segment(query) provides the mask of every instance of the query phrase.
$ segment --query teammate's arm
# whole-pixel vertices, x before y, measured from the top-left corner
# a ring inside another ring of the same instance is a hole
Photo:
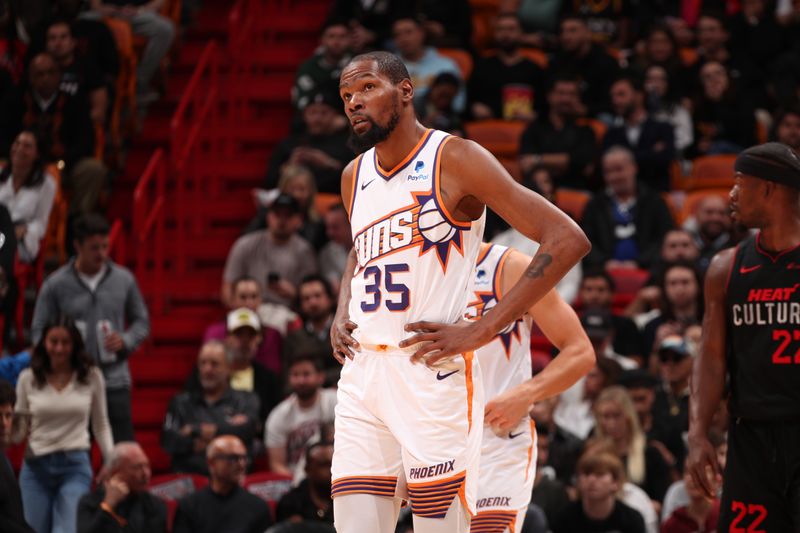
[[[334,357],[343,365],[346,357],[353,359],[355,350],[361,349],[358,342],[352,337],[352,333],[358,326],[349,319],[349,304],[351,297],[351,281],[354,274],[357,262],[354,248],[351,248],[347,258],[342,277],[336,313],[331,328],[331,343]],[[342,172],[341,191],[343,202],[349,217],[352,198],[352,189],[354,178],[355,161],[351,161]]]
[[[705,284],[705,310],[703,319],[701,348],[695,359],[690,384],[690,419],[688,439],[688,467],[695,483],[710,499],[716,495],[715,485],[719,483],[721,474],[715,451],[708,439],[708,429],[714,414],[722,400],[726,377],[727,366],[725,357],[726,341],[725,293],[728,276],[735,250],[730,248],[719,253],[713,258],[706,275]]]
[[[488,205],[513,227],[526,236],[540,243],[540,247],[520,279],[492,311],[478,321],[443,324],[420,322],[406,325],[406,330],[420,332],[400,343],[404,347],[428,340],[412,357],[413,361],[425,358],[427,364],[432,364],[441,359],[473,350],[488,342],[501,329],[519,317],[555,286],[558,281],[590,250],[589,241],[577,224],[564,213],[539,195],[516,182],[490,153],[474,142],[453,137],[443,148],[441,186],[443,199],[450,212],[463,219],[478,217],[484,205]]]
[[[552,344],[559,350],[559,354],[538,374],[532,378],[490,400],[486,407],[485,421],[496,430],[504,432],[513,429],[519,421],[527,415],[533,403],[557,395],[571,386],[591,369],[595,362],[595,352],[574,310],[552,289],[528,311],[534,321]],[[501,284],[504,293],[511,288],[524,273],[530,261],[530,257],[513,250],[503,265]]]

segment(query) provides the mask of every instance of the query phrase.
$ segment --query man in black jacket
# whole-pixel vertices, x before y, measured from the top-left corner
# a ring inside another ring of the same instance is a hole
[[[151,475],[149,460],[139,444],[132,442],[121,442],[114,447],[110,467],[110,476],[101,487],[81,498],[78,506],[77,533],[165,533],[167,529],[167,508],[165,502],[147,491]]]
[[[206,456],[211,481],[206,488],[185,497],[179,501],[174,523],[173,533],[219,533],[224,531],[239,533],[262,533],[273,524],[270,509],[265,501],[243,489],[241,485],[247,468],[248,458],[245,447],[241,440],[231,434],[214,439],[209,445]]]
[[[669,173],[670,162],[675,158],[674,131],[670,124],[656,120],[648,114],[645,105],[645,95],[641,80],[630,77],[623,77],[613,82],[610,92],[612,106],[617,116],[617,124],[609,129],[604,138],[604,147],[608,148],[615,145],[628,147],[634,154],[639,171],[639,179],[657,192],[670,190]]]
[[[180,393],[172,399],[168,408],[161,438],[161,446],[171,457],[174,471],[207,474],[206,449],[212,439],[220,435],[234,435],[252,446],[259,424],[259,399],[252,393],[232,389],[229,382],[231,370],[225,345],[218,341],[207,341],[200,350],[197,367],[200,387]]]
[[[661,242],[665,233],[674,226],[668,207],[658,193],[649,190],[643,185],[637,183],[637,168],[633,153],[625,147],[611,147],[603,157],[602,165],[606,190],[595,194],[586,206],[581,225],[593,245],[591,251],[584,260],[584,266],[601,266],[607,268],[646,268],[658,257]]]
[[[0,531],[7,533],[32,533],[32,530],[25,521],[23,514],[22,505],[19,487],[10,463],[3,453],[0,459]],[[6,381],[0,379],[0,451],[4,451],[11,441],[16,396],[14,388]]]

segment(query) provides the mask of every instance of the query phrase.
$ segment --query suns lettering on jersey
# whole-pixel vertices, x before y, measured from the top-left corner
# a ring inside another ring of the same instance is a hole
[[[464,257],[462,234],[470,229],[470,224],[453,224],[443,216],[435,194],[430,191],[411,192],[413,200],[410,204],[397,210],[366,226],[354,238],[354,246],[360,271],[367,267],[370,263],[402,250],[418,247],[420,256],[434,250],[444,273],[452,249]]]

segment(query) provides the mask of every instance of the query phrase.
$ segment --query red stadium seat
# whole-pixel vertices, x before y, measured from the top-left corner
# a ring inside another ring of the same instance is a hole
[[[251,474],[245,478],[244,486],[248,491],[257,496],[269,504],[274,515],[278,500],[291,489],[293,479],[289,476],[273,472],[260,472]]]
[[[689,181],[689,190],[733,187],[734,171],[733,169],[736,155],[730,154],[715,155],[698,157],[694,161],[691,174]]]
[[[464,50],[457,48],[438,48],[438,53],[443,56],[448,58],[454,61],[458,67],[461,75],[461,80],[468,80],[473,68],[473,61],[471,55]]]
[[[519,140],[527,124],[522,121],[509,121],[492,119],[487,120],[468,122],[464,124],[465,132],[467,137],[479,143],[497,157],[514,158],[519,155]]]

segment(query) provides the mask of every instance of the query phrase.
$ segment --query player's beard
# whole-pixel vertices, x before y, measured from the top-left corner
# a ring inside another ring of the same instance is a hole
[[[373,147],[377,144],[386,140],[396,128],[399,123],[400,118],[398,97],[395,95],[391,117],[385,126],[380,126],[370,117],[364,117],[370,124],[370,128],[362,134],[358,134],[351,128],[351,134],[348,143],[351,148],[358,154],[362,153],[367,150]]]

